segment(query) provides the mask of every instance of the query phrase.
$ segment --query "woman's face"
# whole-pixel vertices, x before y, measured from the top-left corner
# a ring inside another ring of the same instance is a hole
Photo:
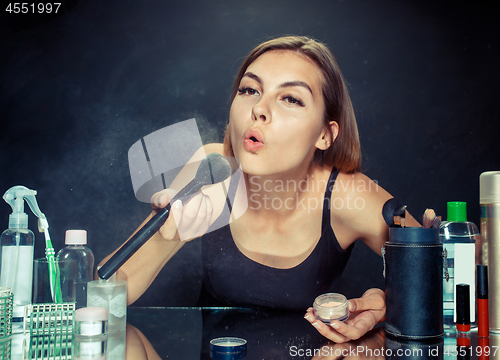
[[[313,157],[314,152],[318,147],[324,149],[326,145],[324,137],[326,130],[323,124],[324,106],[322,91],[322,73],[315,63],[306,57],[291,51],[275,51],[265,52],[249,65],[240,82],[238,91],[232,103],[230,114],[230,135],[235,156],[241,163],[243,171],[252,175],[271,175],[308,169]]]

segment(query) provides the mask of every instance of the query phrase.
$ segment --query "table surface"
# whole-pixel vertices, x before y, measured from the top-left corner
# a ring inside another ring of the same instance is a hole
[[[127,327],[125,331],[108,335],[106,341],[106,356],[79,357],[83,359],[132,360],[155,359],[211,359],[210,340],[221,337],[237,337],[247,340],[247,351],[244,359],[342,359],[346,358],[395,359],[473,359],[487,360],[500,357],[500,335],[491,333],[489,338],[478,338],[475,328],[469,333],[470,347],[457,348],[457,338],[455,329],[445,332],[445,336],[432,341],[420,342],[387,337],[382,324],[358,340],[342,344],[335,344],[330,342],[316,331],[303,317],[304,313],[236,308],[176,308],[129,307],[127,313]],[[17,346],[12,345],[11,359],[23,359]],[[236,359],[242,356],[226,355],[224,359]],[[78,340],[74,339],[74,352],[78,344]],[[6,353],[0,359],[9,358]],[[43,359],[55,359],[58,357],[49,357]],[[77,359],[76,352],[72,358]]]
[[[221,337],[237,337],[247,340],[247,353],[245,359],[341,359],[345,358],[430,359],[479,359],[500,358],[500,343],[498,334],[485,339],[478,338],[476,328],[469,332],[470,348],[457,348],[457,334],[455,329],[446,330],[445,336],[435,340],[421,342],[387,337],[382,324],[358,340],[343,344],[333,344],[321,335],[303,317],[304,313],[234,308],[129,308],[128,317],[128,330],[127,339],[131,339],[133,334],[143,339],[140,346],[150,351],[149,359],[159,358],[164,359],[211,359],[210,340]],[[127,355],[132,351],[131,340],[127,345]]]

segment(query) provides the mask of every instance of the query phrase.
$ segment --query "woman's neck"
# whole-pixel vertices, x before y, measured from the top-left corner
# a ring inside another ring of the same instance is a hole
[[[271,215],[284,216],[289,215],[297,210],[306,209],[309,205],[307,199],[313,192],[322,191],[319,187],[321,186],[315,178],[314,173],[314,164],[309,167],[305,167],[284,173],[266,176],[253,175],[245,174],[245,181],[247,190],[248,210],[264,214],[267,216]]]

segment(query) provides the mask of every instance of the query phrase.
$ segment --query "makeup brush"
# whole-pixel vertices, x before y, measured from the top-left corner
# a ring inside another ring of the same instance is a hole
[[[407,206],[395,198],[391,198],[383,205],[382,214],[385,221],[389,227],[405,227],[405,220],[406,210]]]
[[[441,217],[438,217],[433,209],[426,209],[423,216],[423,227],[426,228],[439,228],[441,221]]]

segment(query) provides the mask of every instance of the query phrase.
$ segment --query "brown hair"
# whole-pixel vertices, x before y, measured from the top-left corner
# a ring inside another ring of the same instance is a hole
[[[323,122],[326,128],[330,129],[329,125],[330,121],[336,121],[339,126],[339,134],[331,146],[325,150],[316,149],[313,161],[321,166],[325,165],[332,166],[337,170],[347,173],[354,173],[361,170],[361,152],[357,125],[352,104],[345,81],[335,58],[325,45],[310,38],[299,36],[287,36],[277,38],[264,42],[253,49],[243,62],[235,79],[231,93],[231,102],[233,101],[237,93],[240,82],[249,65],[261,55],[266,52],[274,50],[289,50],[305,56],[315,62],[323,74],[323,84],[322,91],[324,99],[325,111]],[[229,122],[224,139],[224,148],[226,153],[233,155],[229,132]]]

